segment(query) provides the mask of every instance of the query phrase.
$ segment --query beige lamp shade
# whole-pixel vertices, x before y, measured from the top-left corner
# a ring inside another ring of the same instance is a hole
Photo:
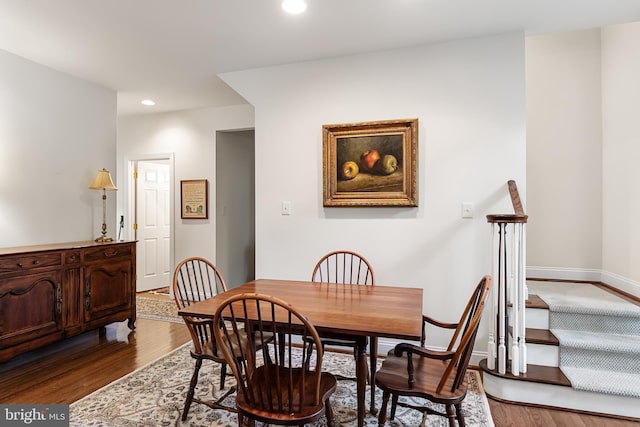
[[[104,168],[99,170],[97,175],[95,179],[89,188],[97,190],[117,190],[117,188],[114,184],[111,177],[110,172]]]

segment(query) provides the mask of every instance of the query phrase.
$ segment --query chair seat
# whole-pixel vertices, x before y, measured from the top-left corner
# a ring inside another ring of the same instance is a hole
[[[320,387],[320,394],[321,398],[318,404],[312,404],[311,399],[307,397],[303,407],[286,408],[278,409],[279,399],[286,405],[290,402],[299,403],[298,388],[293,388],[294,395],[289,398],[287,387],[279,389],[285,393],[278,396],[278,380],[283,384],[291,383],[296,384],[302,382],[303,369],[295,369],[291,372],[288,368],[272,365],[259,366],[253,374],[251,382],[258,384],[267,384],[271,387],[262,388],[261,393],[265,408],[260,409],[248,403],[243,394],[239,391],[236,401],[237,409],[245,415],[255,420],[273,423],[281,422],[288,425],[295,424],[305,424],[316,420],[324,414],[325,407],[324,402],[335,390],[337,386],[337,380],[333,375],[327,372],[321,372]],[[312,396],[314,391],[306,387],[304,391],[305,396]],[[315,372],[306,371],[303,375],[308,376],[316,375]],[[269,408],[269,401],[271,395],[273,408]],[[313,382],[306,382],[304,386],[311,386]],[[267,417],[262,416],[267,411]]]
[[[355,348],[357,344],[356,340],[352,337],[347,335],[337,334],[331,334],[321,333],[320,336],[321,340],[324,345],[335,346],[347,347],[351,347]],[[307,342],[311,341],[308,338],[306,341]]]
[[[408,360],[407,356],[397,357],[391,350],[378,371],[375,378],[376,385],[384,391],[402,395],[425,397],[434,402],[441,403],[456,403],[464,401],[467,391],[467,384],[466,375],[459,388],[452,390],[452,386],[457,372],[454,368],[449,375],[441,392],[437,393],[436,388],[449,362],[422,357],[418,355],[413,354],[413,365],[415,377],[415,383],[410,387],[407,378],[407,368]]]
[[[347,339],[331,338],[326,338],[321,336],[321,341],[322,341],[324,345],[334,346],[349,347],[355,347],[357,344],[355,340],[351,339],[351,340]]]
[[[224,356],[217,346],[214,350],[213,340],[208,340],[201,344],[202,353],[198,353],[194,346],[192,346],[191,353],[192,357],[196,358],[200,357],[213,360],[224,359]],[[242,329],[238,331],[240,336],[240,340],[233,338],[236,334],[230,332],[234,344],[240,342],[245,351],[248,342],[245,331]],[[260,349],[263,345],[272,341],[273,337],[273,333],[264,333],[264,341],[257,336],[254,340],[254,344]]]

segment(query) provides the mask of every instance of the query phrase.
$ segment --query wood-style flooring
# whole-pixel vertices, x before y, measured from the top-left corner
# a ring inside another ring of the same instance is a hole
[[[112,324],[99,331],[92,331],[17,357],[0,365],[0,403],[71,403],[115,380],[156,359],[191,339],[184,324],[142,319],[138,319],[136,331],[129,331],[125,323]],[[495,427],[543,427],[566,426],[589,427],[638,427],[640,423],[603,417],[498,402],[490,399],[490,405]]]
[[[100,330],[90,331],[19,356],[0,364],[0,403],[28,403],[59,404],[72,403],[117,379],[157,359],[191,339],[185,324],[141,319],[137,319],[135,331],[129,330],[125,322],[112,324]]]

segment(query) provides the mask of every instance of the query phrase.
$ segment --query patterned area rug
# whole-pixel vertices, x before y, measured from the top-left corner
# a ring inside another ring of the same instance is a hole
[[[136,313],[137,317],[146,319],[159,320],[179,323],[183,323],[182,319],[178,314],[176,303],[168,297],[148,297],[137,295],[136,298]]]
[[[193,404],[185,422],[180,421],[184,400],[195,363],[189,354],[189,343],[171,353],[74,403],[70,407],[70,426],[85,427],[122,427],[155,426],[224,427],[238,426],[236,414],[221,410],[213,410],[204,405]],[[463,405],[467,426],[478,427],[494,427],[490,411],[478,372],[469,370],[468,374],[469,390]],[[338,387],[331,398],[338,425],[346,427],[356,426],[357,418],[355,395],[355,380],[338,381]],[[211,397],[212,391],[219,395],[219,364],[205,362],[201,370],[196,394],[202,398]],[[355,377],[355,366],[351,355],[327,352],[323,364],[323,370],[350,377]],[[422,414],[417,411],[398,407],[395,421],[387,421],[387,426],[416,427],[422,422]],[[442,417],[431,415],[427,419],[426,426],[448,426],[448,422]],[[377,418],[367,412],[365,426],[377,426]],[[310,427],[327,426],[324,417]],[[379,389],[376,396],[377,408],[381,403],[381,393]],[[225,402],[233,406],[234,398],[232,394]],[[234,382],[232,377],[227,380],[227,387],[232,386]]]

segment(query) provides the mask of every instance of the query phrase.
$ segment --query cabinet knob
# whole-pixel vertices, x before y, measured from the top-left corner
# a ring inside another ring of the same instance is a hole
[[[32,260],[32,265],[39,265],[40,263],[40,261],[38,260],[34,260],[33,262]],[[24,268],[25,267],[23,263],[16,263],[17,267],[22,268]]]

